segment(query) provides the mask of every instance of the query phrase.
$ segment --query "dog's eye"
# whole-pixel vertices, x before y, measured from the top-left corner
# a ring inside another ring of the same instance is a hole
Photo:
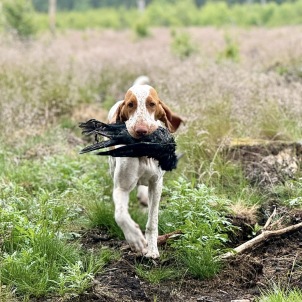
[[[150,107],[155,107],[156,105],[156,104],[152,102],[150,103],[149,104]]]
[[[128,107],[131,108],[135,107],[134,106],[134,104],[132,103],[128,103]]]

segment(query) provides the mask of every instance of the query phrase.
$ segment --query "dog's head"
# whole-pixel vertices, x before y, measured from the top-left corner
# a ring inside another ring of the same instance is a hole
[[[133,85],[127,92],[123,101],[119,106],[114,116],[114,122],[125,122],[127,129],[131,136],[138,138],[152,133],[160,126],[160,122],[163,122],[170,132],[175,132],[183,120],[178,115],[174,114],[164,102],[160,100],[156,91],[154,88],[148,85]]]

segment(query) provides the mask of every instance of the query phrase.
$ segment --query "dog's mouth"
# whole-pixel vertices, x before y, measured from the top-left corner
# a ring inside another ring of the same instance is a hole
[[[150,135],[157,130],[158,126],[156,125],[146,126],[148,125],[137,125],[133,127],[129,127],[129,126],[126,121],[126,124],[127,130],[132,137],[136,139],[141,139]]]

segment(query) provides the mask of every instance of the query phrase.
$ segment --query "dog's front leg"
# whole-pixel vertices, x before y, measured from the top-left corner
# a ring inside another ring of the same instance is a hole
[[[161,177],[155,182],[150,182],[149,187],[149,212],[148,219],[146,227],[146,237],[148,245],[146,257],[155,259],[159,257],[159,253],[157,245],[158,229],[158,221],[159,203],[161,198],[163,178]]]
[[[126,160],[121,158],[117,158],[117,163],[114,175],[114,183],[113,198],[115,206],[115,219],[117,223],[122,230],[127,241],[132,249],[142,254],[146,254],[147,250],[147,242],[138,224],[134,222],[130,215],[128,211],[129,197],[130,192],[133,190],[137,183],[137,175],[136,171],[138,168],[138,159],[131,159],[127,158],[127,162]],[[132,172],[130,176],[128,171]]]
[[[129,195],[130,191],[126,191],[120,187],[114,188],[113,197],[115,205],[115,219],[117,223],[122,230],[124,234],[125,238],[129,244],[131,249],[142,254],[146,253],[147,242],[142,233],[138,224],[134,222],[130,215],[128,211]]]

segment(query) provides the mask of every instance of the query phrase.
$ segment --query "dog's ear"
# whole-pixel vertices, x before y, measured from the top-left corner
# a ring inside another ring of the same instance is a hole
[[[128,118],[127,113],[125,109],[125,101],[123,101],[118,107],[115,113],[110,121],[110,123],[112,123],[125,122]]]
[[[159,103],[158,107],[158,111],[156,114],[157,119],[158,119],[164,123],[171,133],[175,132],[179,127],[182,122],[184,122],[182,118],[176,114],[171,111],[169,107],[160,100]]]

